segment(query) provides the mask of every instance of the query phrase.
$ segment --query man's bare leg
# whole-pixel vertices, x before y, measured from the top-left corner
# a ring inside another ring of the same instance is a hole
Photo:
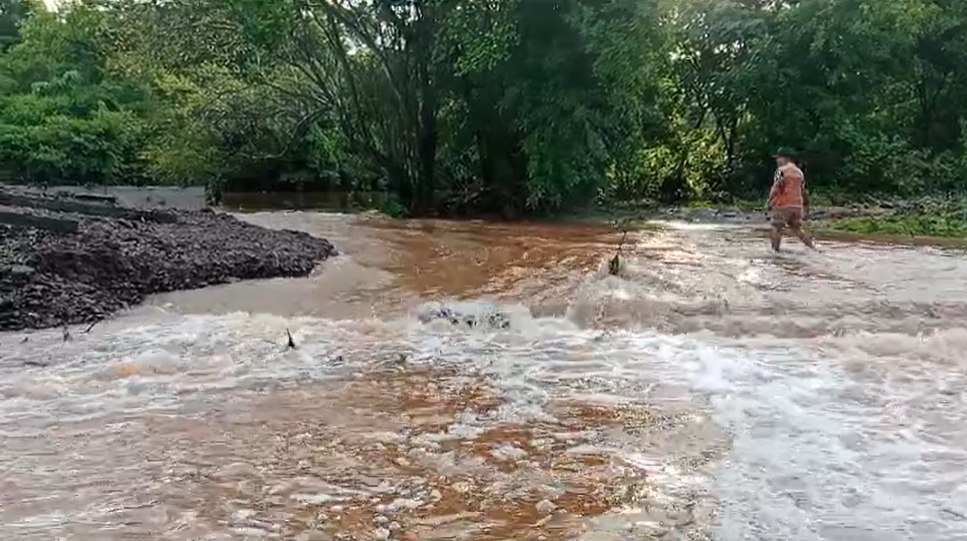
[[[770,233],[770,237],[772,248],[775,252],[779,252],[780,250],[782,234],[782,228],[773,225]]]
[[[800,240],[806,246],[811,249],[816,250],[816,248],[811,237],[801,226],[793,227],[793,232]]]

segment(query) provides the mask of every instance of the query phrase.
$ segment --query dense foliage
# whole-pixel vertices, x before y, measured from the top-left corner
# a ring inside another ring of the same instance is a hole
[[[79,0],[49,13],[38,0],[0,0],[0,180],[50,184],[231,183],[251,190],[308,182],[328,189],[389,192],[398,211],[412,213],[497,213],[507,215],[559,211],[598,200],[721,198],[764,193],[771,177],[770,152],[778,147],[799,148],[814,190],[832,193],[880,193],[903,196],[965,191],[967,174],[967,2],[957,0],[373,0]]]

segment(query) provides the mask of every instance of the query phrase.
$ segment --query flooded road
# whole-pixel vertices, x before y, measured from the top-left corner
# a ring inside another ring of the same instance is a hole
[[[967,541],[967,260],[962,251],[827,241],[813,254],[791,240],[782,255],[772,255],[761,232],[749,228],[666,223],[628,235],[619,278],[605,272],[622,236],[606,226],[409,222],[297,212],[247,214],[255,224],[308,231],[329,238],[344,255],[325,263],[308,279],[244,283],[162,296],[65,343],[60,330],[0,336],[0,540],[234,539],[557,540],[705,539],[716,540]],[[479,324],[470,326],[432,318],[442,307]],[[285,348],[287,328],[299,347]]]

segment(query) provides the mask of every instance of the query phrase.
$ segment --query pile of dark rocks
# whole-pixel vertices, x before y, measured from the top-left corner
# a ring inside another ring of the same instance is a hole
[[[177,290],[192,289],[241,280],[307,276],[319,262],[338,254],[329,242],[303,232],[267,229],[244,222],[230,215],[206,211],[172,211],[166,220],[139,220],[92,218],[80,220],[76,233],[60,234],[22,227],[0,225],[0,330],[16,330],[95,322],[118,310],[142,302],[146,295]]]

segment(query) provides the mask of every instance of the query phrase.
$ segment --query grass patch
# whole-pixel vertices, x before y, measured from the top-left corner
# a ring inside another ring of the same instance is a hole
[[[823,229],[867,235],[880,235],[903,236],[957,238],[967,238],[967,220],[962,216],[954,216],[947,214],[917,214],[896,214],[877,217],[861,217],[836,220],[825,225]]]
[[[927,198],[894,204],[894,212],[878,217],[858,217],[834,221],[830,225],[831,229],[848,232],[863,234],[898,235],[920,237],[967,238],[967,200],[946,198]]]

